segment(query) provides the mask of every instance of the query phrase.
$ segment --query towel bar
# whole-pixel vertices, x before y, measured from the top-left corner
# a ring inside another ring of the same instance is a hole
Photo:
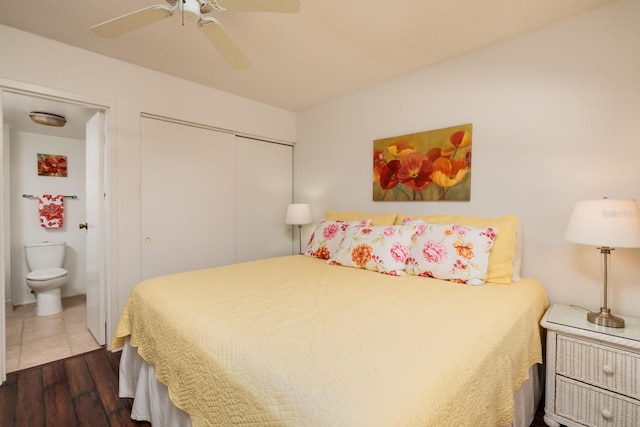
[[[40,197],[30,194],[22,194],[22,197],[25,198],[33,199],[37,199]],[[78,199],[78,196],[76,195],[63,195],[64,198],[77,199]]]

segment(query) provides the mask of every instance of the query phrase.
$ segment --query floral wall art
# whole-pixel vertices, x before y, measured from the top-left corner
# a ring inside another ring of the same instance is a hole
[[[44,176],[67,177],[67,156],[63,155],[47,154],[38,153],[37,156],[38,176]]]
[[[472,123],[457,126],[382,139],[374,140],[373,145],[373,201],[470,201],[471,176]]]

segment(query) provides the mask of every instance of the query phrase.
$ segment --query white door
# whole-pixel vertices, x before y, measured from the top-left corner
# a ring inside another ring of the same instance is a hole
[[[268,142],[237,136],[236,141],[236,180],[236,261],[239,262],[291,254],[292,250],[291,226],[285,224],[286,209],[292,198],[292,166],[293,146]]]
[[[105,306],[104,226],[104,112],[98,111],[86,125],[86,224],[86,256],[86,305],[87,327],[101,346],[105,344],[106,323]]]
[[[230,264],[234,262],[234,230],[235,152],[233,135],[208,129],[143,117],[141,123],[141,227],[142,231],[141,268],[142,279],[178,272]]]
[[[8,150],[4,145],[9,143],[4,141],[5,135],[3,113],[3,92],[0,87],[0,197],[2,208],[0,211],[0,293],[3,297],[0,306],[0,386],[6,381],[6,343],[5,328],[6,324],[5,319],[5,288],[10,282],[5,276],[5,262],[7,262],[5,251],[10,254],[8,247],[10,242],[4,225],[6,212],[5,197],[9,198],[9,193],[5,186],[5,166],[8,161],[7,155]]]

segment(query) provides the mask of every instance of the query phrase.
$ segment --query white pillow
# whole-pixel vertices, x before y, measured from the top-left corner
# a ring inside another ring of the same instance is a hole
[[[391,275],[405,275],[405,268],[411,242],[415,227],[411,226],[391,225],[387,226],[355,227],[348,229],[335,256],[330,259],[329,263],[350,267],[365,269]]]
[[[411,275],[431,277],[474,285],[482,285],[486,280],[488,275],[489,257],[496,235],[496,229],[492,227],[482,228],[456,224],[432,224],[419,221],[411,221],[416,227],[407,261],[406,272]]]
[[[338,249],[346,231],[351,227],[359,227],[372,225],[370,220],[347,221],[322,219],[311,236],[304,255],[315,257],[322,259],[330,259]]]

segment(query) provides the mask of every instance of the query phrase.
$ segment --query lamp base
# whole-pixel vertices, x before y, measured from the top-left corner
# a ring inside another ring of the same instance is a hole
[[[587,317],[588,321],[605,327],[624,328],[624,319],[611,314],[610,309],[606,308],[601,308],[599,312],[588,312]]]

